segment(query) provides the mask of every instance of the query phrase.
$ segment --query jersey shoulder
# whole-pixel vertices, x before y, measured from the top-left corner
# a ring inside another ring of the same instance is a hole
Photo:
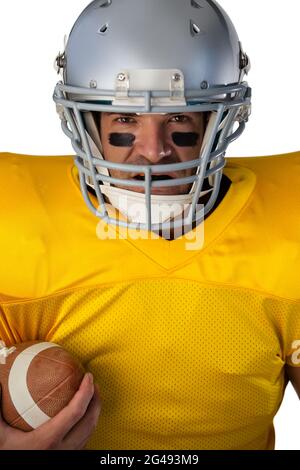
[[[300,152],[271,156],[248,158],[229,158],[229,165],[246,168],[255,175],[256,183],[250,199],[239,221],[235,231],[243,238],[243,247],[248,246],[249,264],[253,260],[257,270],[262,273],[261,280],[263,285],[269,279],[269,287],[275,295],[279,294],[286,298],[299,299],[299,280],[298,269],[300,261]]]
[[[44,183],[50,184],[54,179],[55,183],[59,177],[64,175],[64,169],[70,172],[73,164],[73,156],[51,156],[45,155],[41,156],[35,155],[18,154],[2,152],[0,155],[0,167],[1,191],[5,191],[15,185],[14,190],[14,195],[18,196],[18,194],[26,185],[28,190],[29,189],[35,190],[42,187]],[[30,183],[30,187],[28,187],[28,183]]]
[[[2,222],[0,228],[1,263],[0,274],[0,287],[1,297],[9,298],[10,295],[21,298],[45,292],[51,275],[52,265],[57,265],[53,258],[54,248],[61,251],[60,256],[66,251],[63,243],[65,239],[67,244],[72,234],[64,228],[71,225],[69,219],[71,206],[76,213],[76,205],[84,207],[79,189],[72,179],[71,171],[74,164],[72,157],[64,156],[36,156],[8,153],[0,153],[0,190],[1,206],[0,213]]]
[[[285,190],[290,194],[300,193],[300,151],[291,153],[266,156],[234,158],[227,158],[228,162],[237,165],[250,169],[256,176],[259,189],[264,186],[268,188],[270,193],[275,189],[281,188],[281,195],[283,196],[282,191]],[[270,187],[270,182],[275,186]]]
[[[272,217],[274,222],[284,223],[291,222],[295,235],[300,237],[300,219],[299,215],[300,193],[300,151],[292,153],[279,155],[258,157],[232,158],[228,159],[229,163],[236,166],[237,165],[249,169],[255,174],[256,180],[255,190],[253,194],[253,204],[260,204],[264,215]]]

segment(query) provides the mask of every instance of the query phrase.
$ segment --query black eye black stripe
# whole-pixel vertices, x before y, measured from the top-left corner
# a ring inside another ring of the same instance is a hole
[[[133,134],[121,133],[111,133],[109,137],[109,142],[112,146],[119,147],[132,147],[136,138]]]
[[[183,133],[185,132],[177,132],[172,134],[173,141],[177,146],[182,147],[194,147],[198,144],[199,134],[197,133],[189,132]],[[119,147],[132,147],[134,143],[136,138],[133,134],[125,133],[111,133],[109,137],[109,142],[112,146]]]
[[[199,135],[200,134],[191,132],[187,133],[180,132],[172,133],[172,137],[175,144],[176,145],[180,147],[193,147],[197,145],[199,137]]]

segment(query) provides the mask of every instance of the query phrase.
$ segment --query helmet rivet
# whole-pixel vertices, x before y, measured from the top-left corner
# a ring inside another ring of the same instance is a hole
[[[207,89],[208,87],[208,82],[206,81],[202,81],[201,85],[201,89]]]
[[[97,81],[95,80],[91,80],[90,83],[90,88],[97,88]]]
[[[118,81],[124,81],[126,79],[126,75],[123,73],[119,73],[117,77]]]
[[[175,73],[172,78],[174,82],[175,81],[177,82],[181,80],[181,75],[179,73]]]

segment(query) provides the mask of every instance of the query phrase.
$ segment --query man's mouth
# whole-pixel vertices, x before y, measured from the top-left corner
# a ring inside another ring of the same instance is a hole
[[[174,178],[173,177],[169,175],[164,174],[162,175],[152,175],[151,177],[152,181],[170,180]],[[145,175],[143,174],[140,174],[136,175],[132,178],[138,181],[145,181]]]
[[[178,186],[165,186],[163,185],[159,187],[151,187],[151,194],[162,195],[169,195],[184,194],[188,191],[183,187],[178,188]],[[144,172],[139,174],[131,175],[128,177],[132,180],[139,181],[143,183],[143,185],[135,186],[130,188],[130,190],[136,192],[141,193],[145,192],[144,182],[145,184],[145,176]],[[160,181],[166,181],[180,178],[180,175],[175,173],[163,174],[151,174],[151,182]],[[119,186],[122,189],[128,190],[128,186],[123,187]]]

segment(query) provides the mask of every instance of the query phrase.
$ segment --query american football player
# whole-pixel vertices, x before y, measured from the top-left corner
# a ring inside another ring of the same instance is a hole
[[[0,186],[2,206],[1,245],[0,339],[8,345],[29,340],[42,339],[63,345],[77,356],[101,389],[101,406],[98,393],[87,375],[70,405],[54,418],[30,433],[21,433],[0,422],[0,448],[116,449],[275,449],[274,419],[290,379],[300,397],[300,282],[298,277],[300,228],[299,208],[300,152],[266,157],[224,159],[228,145],[243,133],[251,112],[251,89],[244,79],[251,66],[231,19],[214,0],[95,0],[86,7],[74,24],[63,51],[56,58],[56,69],[62,76],[53,94],[64,133],[69,137],[76,156],[42,157],[2,154],[0,162],[3,179]]]

